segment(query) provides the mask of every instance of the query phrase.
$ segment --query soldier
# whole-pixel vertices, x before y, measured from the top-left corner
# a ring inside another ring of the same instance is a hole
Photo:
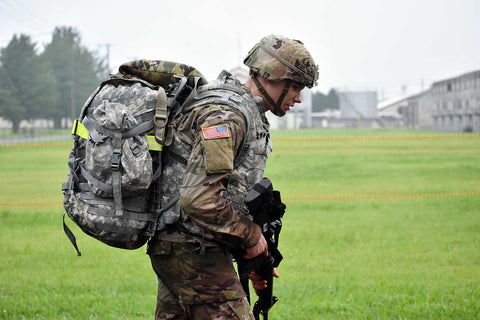
[[[306,86],[310,88],[316,85],[318,72],[311,55],[301,42],[281,36],[270,35],[264,38],[250,50],[244,62],[250,69],[250,75],[244,85],[223,70],[218,79],[199,88],[195,99],[183,109],[182,114],[174,123],[175,128],[173,142],[165,151],[167,158],[163,171],[162,186],[162,204],[176,203],[161,216],[156,235],[149,242],[147,250],[154,270],[158,277],[158,290],[156,319],[254,319],[232,262],[231,250],[243,250],[243,257],[252,258],[261,254],[268,255],[267,243],[260,230],[248,213],[243,200],[249,189],[263,178],[266,161],[271,149],[269,126],[265,114],[268,110],[281,117],[296,103],[301,103],[300,92]],[[265,284],[254,276],[254,288],[260,288]]]

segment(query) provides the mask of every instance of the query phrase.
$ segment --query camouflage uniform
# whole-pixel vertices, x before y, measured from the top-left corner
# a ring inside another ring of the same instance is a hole
[[[183,114],[173,122],[175,126],[173,142],[166,150],[167,160],[164,166],[161,189],[162,203],[166,205],[179,194],[181,200],[161,216],[157,234],[150,242],[147,250],[159,279],[159,286],[156,319],[254,319],[232,263],[230,248],[250,248],[256,245],[261,235],[261,230],[253,221],[245,207],[243,199],[249,189],[263,177],[267,157],[270,149],[269,128],[262,99],[251,94],[249,90],[224,71],[216,81],[200,87],[195,100],[185,108]]]
[[[286,114],[281,107],[292,83],[313,87],[317,81],[318,69],[309,53],[300,41],[273,35],[262,39],[249,53],[244,62],[250,69],[251,78],[258,90],[259,96],[253,95],[247,87],[242,85],[224,71],[215,82],[201,85],[193,102],[185,108],[180,116],[172,121],[173,131],[172,143],[166,149],[167,160],[163,170],[163,177],[161,185],[161,208],[171,207],[160,217],[157,234],[150,242],[147,250],[159,279],[158,300],[156,314],[156,319],[254,319],[232,264],[230,248],[254,248],[261,236],[261,231],[245,208],[244,197],[251,188],[263,178],[266,160],[271,149],[268,123],[265,116],[264,98],[277,116]],[[272,81],[285,81],[281,95],[275,101],[260,82],[259,77]]]

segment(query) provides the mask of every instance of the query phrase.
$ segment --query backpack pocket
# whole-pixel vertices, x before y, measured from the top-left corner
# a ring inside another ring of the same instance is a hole
[[[89,128],[90,135],[86,144],[85,161],[85,170],[93,179],[88,179],[90,188],[94,194],[102,196],[112,196],[113,175],[115,171],[120,170],[120,183],[123,196],[133,196],[149,188],[153,176],[152,161],[146,136],[134,133],[139,124],[123,104],[103,101],[101,105],[93,112],[94,119],[85,118],[84,122]],[[116,142],[115,139],[122,139]]]

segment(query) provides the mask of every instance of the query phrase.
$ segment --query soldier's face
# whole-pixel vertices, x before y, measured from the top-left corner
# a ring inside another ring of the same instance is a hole
[[[281,108],[284,113],[288,111],[293,107],[295,103],[302,103],[300,92],[304,89],[305,86],[295,82],[293,82],[290,87],[288,92],[282,101]],[[280,81],[267,81],[267,84],[264,86],[270,96],[274,101],[278,101],[279,97],[280,97],[285,86],[286,80]],[[275,106],[271,106],[266,100],[266,104],[269,110],[273,112]]]

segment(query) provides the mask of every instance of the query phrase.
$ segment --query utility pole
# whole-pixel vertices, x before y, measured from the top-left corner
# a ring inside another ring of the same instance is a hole
[[[110,67],[110,48],[111,44],[110,43],[106,43],[108,44],[105,44],[106,48],[106,53],[107,69],[107,70],[109,74],[111,70]]]
[[[107,72],[106,77],[108,78],[109,75],[111,71],[110,66],[110,49],[111,45],[110,43],[106,43],[104,44],[100,44],[97,46],[101,47],[105,47],[105,55],[103,59],[106,63],[106,68]]]
[[[76,113],[75,93],[75,85],[73,77],[68,82],[68,84],[70,88],[70,94],[71,112],[71,119],[76,119],[77,114]]]

